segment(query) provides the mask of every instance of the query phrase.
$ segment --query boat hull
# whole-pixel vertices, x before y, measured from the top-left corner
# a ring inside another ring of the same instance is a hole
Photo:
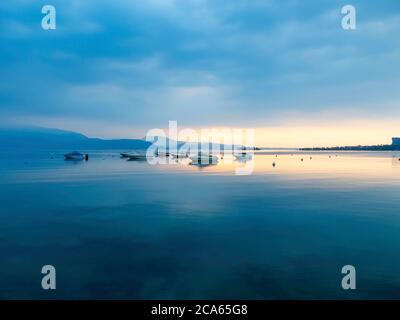
[[[214,164],[218,163],[218,157],[210,155],[208,156],[193,156],[189,157],[192,161],[192,163],[199,164]]]

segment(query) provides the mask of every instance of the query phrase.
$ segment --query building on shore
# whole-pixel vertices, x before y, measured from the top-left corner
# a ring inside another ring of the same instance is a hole
[[[400,146],[400,138],[398,137],[393,137],[392,140],[392,145],[399,146]]]

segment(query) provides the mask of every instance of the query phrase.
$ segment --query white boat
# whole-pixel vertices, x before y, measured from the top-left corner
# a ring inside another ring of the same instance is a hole
[[[192,160],[192,163],[197,164],[214,164],[218,163],[218,157],[210,154],[199,152],[197,154],[189,156],[190,160]]]
[[[237,160],[251,160],[253,158],[253,154],[251,153],[242,152],[238,153],[235,153],[234,155]]]
[[[124,154],[127,159],[128,157],[128,160],[147,160],[148,157],[146,152],[132,152],[130,153],[126,153]]]
[[[172,158],[177,158],[175,159],[182,158],[187,158],[189,156],[189,152],[179,152],[179,151],[176,153],[171,153],[168,155]]]
[[[85,159],[85,156],[82,154],[76,151],[69,153],[64,155],[66,161],[67,160],[81,160]]]

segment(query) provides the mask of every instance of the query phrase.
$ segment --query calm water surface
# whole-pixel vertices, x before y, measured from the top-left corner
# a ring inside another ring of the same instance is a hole
[[[400,154],[363,152],[329,153],[268,152],[256,155],[251,164],[225,163],[201,168],[184,163],[151,166],[145,162],[127,161],[119,158],[116,151],[92,152],[88,162],[69,162],[62,159],[63,150],[50,152],[0,153],[0,160],[0,289],[0,298],[134,299],[359,299],[400,298]],[[48,263],[57,268],[57,290],[49,292],[41,289],[41,267]],[[357,268],[357,291],[341,290],[341,267],[348,263]],[[235,168],[254,164],[253,175],[235,176]]]

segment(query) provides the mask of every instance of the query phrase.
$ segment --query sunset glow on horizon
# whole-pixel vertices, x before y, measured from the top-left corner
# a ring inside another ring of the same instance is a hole
[[[291,124],[267,127],[258,127],[254,128],[248,127],[224,127],[192,128],[197,132],[196,138],[188,139],[190,141],[194,141],[201,140],[197,138],[200,134],[202,130],[213,130],[219,133],[214,140],[206,139],[202,140],[204,142],[210,141],[230,144],[234,143],[229,131],[238,130],[254,130],[254,145],[258,147],[283,148],[322,147],[348,146],[367,145],[377,145],[392,144],[391,137],[400,136],[399,121],[385,120],[380,121],[362,120],[344,121],[336,124],[330,123],[306,123],[302,125],[298,123],[291,125]],[[220,136],[224,130],[228,129],[228,134]],[[243,137],[243,145],[253,145],[246,142]],[[163,129],[167,134],[169,129]],[[178,129],[187,129],[183,126]]]

